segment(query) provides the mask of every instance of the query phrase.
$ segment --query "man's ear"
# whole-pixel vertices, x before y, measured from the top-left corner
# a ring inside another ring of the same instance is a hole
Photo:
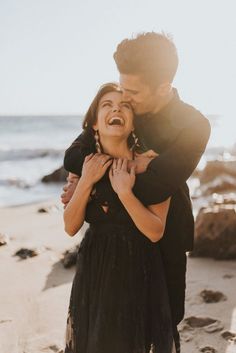
[[[165,82],[161,84],[160,84],[158,88],[157,87],[157,91],[158,95],[164,97],[170,94],[171,90],[172,90],[172,86],[170,82]]]

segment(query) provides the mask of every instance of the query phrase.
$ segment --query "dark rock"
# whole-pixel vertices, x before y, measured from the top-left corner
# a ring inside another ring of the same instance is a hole
[[[46,183],[51,182],[62,182],[66,181],[67,175],[68,177],[68,172],[63,168],[65,167],[62,167],[56,170],[52,173],[43,177],[41,180],[41,181]]]
[[[230,279],[234,277],[234,275],[230,274],[227,274],[223,275],[223,278],[226,279]]]
[[[75,265],[77,260],[77,258],[79,246],[78,244],[77,246],[63,253],[62,263],[65,268],[69,268]]]
[[[199,351],[205,353],[217,353],[217,351],[214,347],[210,346],[204,346],[206,347],[201,347]]]
[[[0,233],[0,246],[7,245],[9,243],[9,239],[8,235]]]
[[[33,249],[21,248],[21,249],[17,251],[14,255],[14,256],[18,256],[22,259],[27,259],[29,257],[34,257],[38,255],[40,253],[37,250]]]
[[[38,213],[47,213],[50,211],[46,208],[42,208],[44,207],[38,209]]]
[[[199,213],[196,219],[195,226],[195,243],[193,252],[190,253],[190,256],[194,257],[211,257],[217,259],[236,259],[236,213],[235,211],[236,207],[233,205],[222,205],[220,206],[214,206],[206,208],[202,208]]]
[[[7,322],[11,322],[14,320],[8,319],[6,320],[0,320],[0,324],[9,323]]]
[[[229,342],[232,342],[236,343],[236,333],[235,333],[228,331],[224,331],[221,335],[223,338]]]
[[[46,213],[57,212],[59,211],[59,207],[56,205],[52,205],[48,206],[39,208],[37,212],[40,213]]]
[[[199,328],[211,325],[212,324],[217,322],[218,320],[206,317],[205,318],[192,316],[185,319],[184,318],[184,323],[185,323],[191,327],[194,328]]]
[[[222,292],[218,291],[206,290],[202,290],[204,291],[201,291],[200,295],[205,303],[216,303],[221,301],[225,301],[227,299],[225,295]]]

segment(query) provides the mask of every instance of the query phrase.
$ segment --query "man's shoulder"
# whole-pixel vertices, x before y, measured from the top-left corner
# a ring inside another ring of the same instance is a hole
[[[180,99],[177,99],[172,106],[170,117],[171,123],[179,128],[193,127],[199,124],[203,126],[204,127],[210,127],[209,121],[206,116],[205,116],[197,109],[193,106],[185,102]]]
[[[77,150],[81,151],[86,150],[93,150],[94,145],[94,139],[92,133],[89,131],[85,131],[85,130],[80,133],[80,134],[72,143],[66,151],[66,153],[68,153],[72,150]]]
[[[85,156],[91,153],[95,153],[95,147],[94,140],[92,136],[89,132],[85,131],[83,131],[73,142],[69,148],[65,151],[64,162],[64,167],[66,170],[74,173],[80,175],[81,170],[82,166]]]

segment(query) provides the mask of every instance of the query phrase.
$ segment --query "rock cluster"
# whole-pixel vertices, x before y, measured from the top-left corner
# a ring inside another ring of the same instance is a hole
[[[217,259],[225,260],[228,259],[236,259],[236,160],[226,161],[209,161],[204,170],[200,173],[198,175],[200,183],[200,196],[208,200],[208,206],[200,209],[196,218],[195,227],[195,241],[194,250],[189,256],[210,257]]]
[[[45,183],[54,182],[65,182],[68,175],[68,172],[63,168],[65,167],[62,167],[56,170],[52,173],[43,177],[41,180],[41,181]]]

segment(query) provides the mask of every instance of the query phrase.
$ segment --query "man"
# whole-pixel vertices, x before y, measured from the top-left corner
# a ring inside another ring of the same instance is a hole
[[[137,159],[137,170],[142,171],[147,170],[149,183],[145,186],[141,200],[150,199],[153,195],[155,203],[164,201],[171,196],[171,202],[166,225],[165,234],[159,243],[161,250],[165,271],[171,309],[173,322],[173,329],[176,348],[176,352],[180,352],[180,345],[177,325],[183,319],[184,313],[186,261],[186,251],[192,250],[193,242],[194,225],[190,198],[186,181],[195,169],[205,149],[210,133],[209,121],[196,109],[180,100],[176,89],[172,88],[172,84],[178,65],[178,58],[175,46],[171,39],[163,34],[151,32],[139,35],[135,38],[123,40],[117,47],[114,57],[120,76],[120,83],[123,90],[124,99],[130,102],[136,115],[135,122],[135,131],[141,143],[146,149],[155,151],[158,156],[152,160],[146,155]],[[70,161],[70,156],[78,152],[72,147],[71,154],[65,156],[65,168]],[[62,195],[62,201],[66,204],[71,196],[69,191]],[[75,183],[71,182],[63,190],[74,189]],[[84,156],[79,156],[78,162],[82,163]],[[83,140],[82,134],[76,141]],[[89,153],[89,146],[86,152]]]

